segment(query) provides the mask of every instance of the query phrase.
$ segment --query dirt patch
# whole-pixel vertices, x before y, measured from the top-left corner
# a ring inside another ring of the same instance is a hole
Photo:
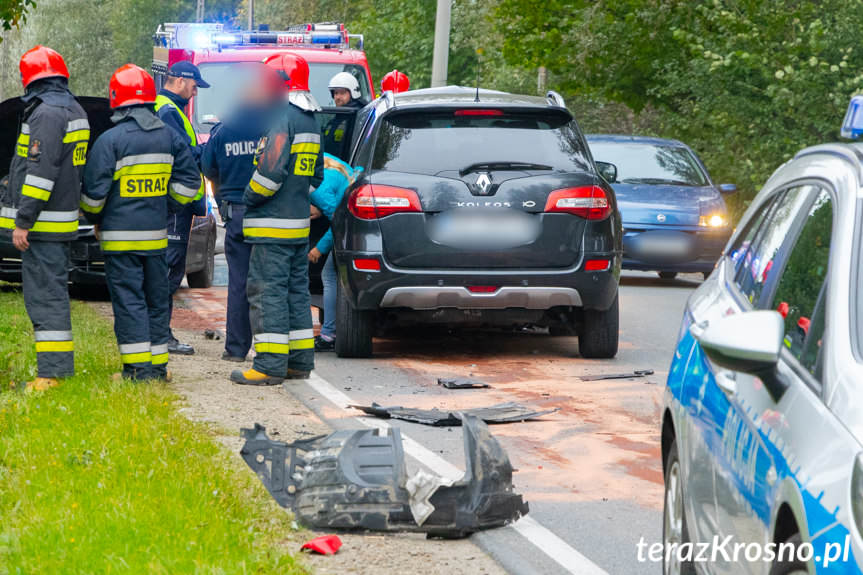
[[[233,385],[228,379],[232,369],[251,367],[249,362],[241,365],[220,360],[224,342],[204,339],[202,331],[175,330],[175,335],[182,341],[192,344],[198,352],[193,356],[172,356],[169,366],[174,378],[173,386],[185,400],[181,412],[190,419],[209,424],[216,439],[237,456],[238,467],[251,474],[239,457],[239,450],[243,442],[239,433],[239,428],[252,426],[257,422],[266,426],[271,437],[287,442],[311,436],[330,433],[330,428],[281,386],[259,388]],[[448,575],[464,573],[498,575],[506,572],[469,540],[444,541],[427,539],[421,534],[338,534],[344,544],[336,556],[305,555],[298,552],[302,542],[324,533],[293,529],[286,514],[284,544],[296,551],[300,561],[315,573],[328,574],[385,575],[389,574],[420,573],[431,575]],[[93,306],[102,314],[111,316],[111,308],[108,302],[93,302]]]

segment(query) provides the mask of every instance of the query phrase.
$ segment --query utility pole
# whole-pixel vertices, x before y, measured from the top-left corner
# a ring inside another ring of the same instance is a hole
[[[251,31],[254,29],[254,0],[248,0],[248,30]]]
[[[546,91],[547,81],[547,70],[544,66],[540,66],[538,70],[537,91],[539,95],[545,95]]]
[[[197,0],[196,18],[196,22],[200,23],[204,21],[205,4],[205,0]]]
[[[437,5],[432,70],[431,87],[436,87],[445,86],[447,82],[449,42],[451,22],[451,0],[437,0]]]

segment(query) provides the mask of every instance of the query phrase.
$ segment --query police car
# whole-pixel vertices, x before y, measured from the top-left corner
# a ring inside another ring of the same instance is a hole
[[[775,172],[747,210],[712,274],[693,294],[687,304],[665,390],[662,423],[662,457],[665,478],[664,541],[664,573],[721,573],[774,574],[863,573],[863,329],[863,299],[860,295],[863,264],[863,147],[859,144],[830,144],[804,149]],[[863,134],[863,99],[854,99],[842,135]]]

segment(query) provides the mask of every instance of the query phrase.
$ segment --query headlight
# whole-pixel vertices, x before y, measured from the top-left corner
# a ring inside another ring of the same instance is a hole
[[[725,227],[728,223],[727,218],[720,214],[712,214],[714,215],[707,216],[701,215],[699,221],[699,226],[704,227],[709,227],[714,228]]]
[[[863,451],[856,456],[851,481],[851,493],[852,513],[858,532],[863,536]]]

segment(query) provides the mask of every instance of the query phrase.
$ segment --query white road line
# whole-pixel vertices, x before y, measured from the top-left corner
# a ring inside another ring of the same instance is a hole
[[[548,529],[529,516],[525,516],[507,528],[513,529],[568,572],[577,575],[607,575],[609,574]],[[408,436],[402,433],[403,446],[406,453],[431,470],[448,479],[460,479],[465,475],[463,471]],[[350,405],[356,404],[351,398],[324,379],[313,372],[307,381],[308,385],[320,395],[343,410],[350,410]],[[391,426],[387,423],[380,420],[362,417],[357,417],[358,421],[369,427],[384,429]]]

